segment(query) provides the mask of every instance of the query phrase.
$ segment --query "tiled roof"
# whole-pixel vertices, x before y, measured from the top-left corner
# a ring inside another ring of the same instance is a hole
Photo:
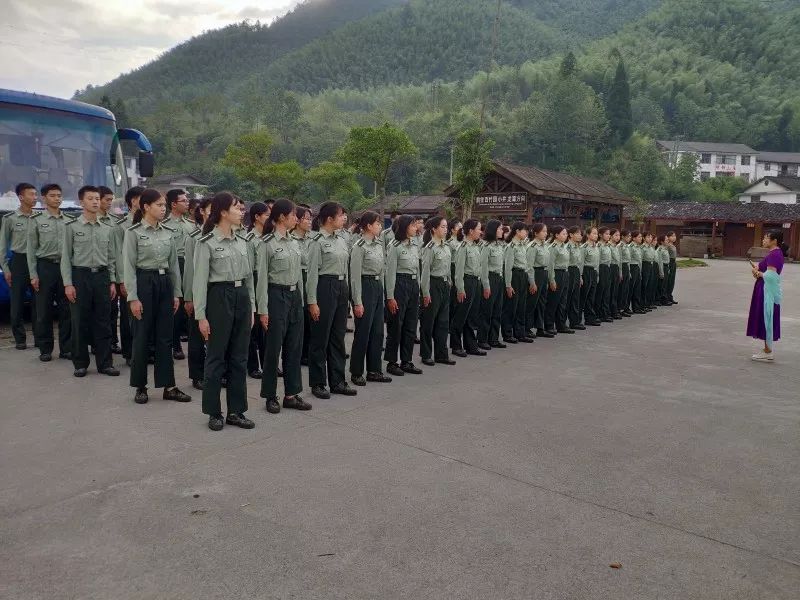
[[[668,151],[691,152],[719,153],[751,155],[759,153],[745,144],[733,143],[701,142],[691,141],[680,141],[658,140],[657,145]]]
[[[645,212],[645,217],[652,219],[670,219],[681,220],[747,222],[787,222],[800,221],[800,204],[745,203],[729,202],[704,203],[699,202],[659,202],[648,205]]]
[[[403,214],[429,214],[436,213],[441,206],[449,200],[448,196],[440,195],[422,195],[418,196],[388,196],[385,200],[384,209],[387,214],[393,210],[397,210]],[[366,210],[380,211],[380,201],[359,211],[360,214]]]
[[[754,183],[742,193],[747,195],[749,190],[759,184],[764,180],[768,180],[789,190],[800,192],[800,177],[780,176],[765,176]],[[780,192],[780,190],[775,190],[775,192]],[[768,188],[766,192],[770,192]]]
[[[759,152],[757,159],[758,162],[772,162],[781,163],[800,164],[800,153],[776,152]]]

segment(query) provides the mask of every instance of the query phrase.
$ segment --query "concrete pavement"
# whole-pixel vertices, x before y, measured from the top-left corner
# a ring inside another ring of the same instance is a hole
[[[121,378],[73,378],[67,362],[39,363],[34,351],[0,350],[2,468],[0,478],[0,598],[110,598],[288,598],[797,599],[800,595],[800,380],[799,266],[788,265],[784,274],[783,336],[775,365],[754,364],[748,359],[758,344],[743,337],[752,281],[746,263],[712,261],[710,268],[683,270],[678,274],[677,306],[581,333],[460,360],[456,367],[437,366],[382,387],[372,383],[355,398],[315,399],[312,413],[266,414],[255,381],[248,382],[255,430],[208,431],[198,401],[185,405],[163,402],[152,392],[150,405],[134,405],[125,368]],[[189,392],[184,363],[178,365],[179,385]]]

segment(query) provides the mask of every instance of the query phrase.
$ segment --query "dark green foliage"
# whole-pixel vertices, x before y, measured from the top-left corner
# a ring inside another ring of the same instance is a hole
[[[630,92],[630,88],[623,61],[620,59],[610,88],[606,100],[606,111],[611,137],[611,146],[616,147],[625,143],[630,137],[633,132],[632,114]]]

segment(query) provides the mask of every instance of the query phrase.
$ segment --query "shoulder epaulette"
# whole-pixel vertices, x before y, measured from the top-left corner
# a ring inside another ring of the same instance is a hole
[[[124,223],[127,219],[127,216],[124,215],[119,217],[115,220],[115,223],[116,225],[120,225]]]
[[[355,245],[360,246],[364,246],[366,242],[367,241],[363,238],[361,238],[355,242]]]
[[[163,227],[163,228],[173,232],[177,230],[174,227],[166,225],[162,223],[161,222],[161,227]]]
[[[39,212],[33,212],[30,218],[35,218],[41,215],[43,213]]]
[[[195,230],[188,234],[191,237],[195,237],[201,234],[202,230],[199,228],[195,229]]]
[[[247,241],[251,241],[255,236],[256,235],[255,232],[251,231],[243,238]]]
[[[78,220],[76,217],[75,219],[69,220],[66,221],[65,225],[70,225],[78,222]]]
[[[113,225],[109,223],[103,221],[99,219],[98,218],[97,222],[104,226],[111,227],[113,227]],[[74,222],[75,219],[72,219],[68,222]]]
[[[466,241],[461,241],[457,246],[458,251],[466,246]]]
[[[320,232],[311,232],[313,233],[309,234],[311,238],[313,241],[317,241],[322,235],[322,233]]]
[[[428,249],[433,248],[435,243],[434,242],[432,239],[431,241],[427,242],[429,243],[425,245],[425,248]]]
[[[390,244],[396,247],[401,245],[402,242],[398,240],[395,239],[391,241]]]
[[[80,215],[76,214],[68,213],[62,213],[62,214],[65,218],[70,220],[73,221],[77,219]]]
[[[141,222],[135,224],[130,227],[128,227],[128,230],[134,230],[141,227]]]
[[[200,242],[204,242],[208,240],[213,236],[213,232],[210,232],[200,237],[198,241]]]
[[[263,236],[262,235],[262,240],[263,242],[267,242],[271,241],[275,237],[274,233],[270,233]]]

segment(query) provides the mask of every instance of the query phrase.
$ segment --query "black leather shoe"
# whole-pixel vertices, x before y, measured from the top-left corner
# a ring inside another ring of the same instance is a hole
[[[437,359],[434,361],[436,364],[440,364],[452,366],[456,364],[456,361],[453,360],[448,358],[449,359]]]
[[[376,372],[368,372],[366,378],[368,382],[384,383],[388,383],[392,382],[392,379],[382,373]]]
[[[671,300],[671,305],[677,305],[678,303],[677,301],[673,300]]]
[[[308,366],[308,358],[306,357],[301,357],[301,362],[300,360],[301,366]]]
[[[397,376],[404,376],[404,372],[397,363],[388,363],[387,368],[387,372],[392,375]]]
[[[71,352],[60,352],[59,355],[59,359],[71,360],[72,356]]]
[[[299,395],[295,395],[294,397],[290,398],[284,398],[283,403],[283,409],[290,409],[302,411],[307,411],[313,408],[311,404],[307,402]]]
[[[537,330],[537,337],[546,338],[551,338],[555,337],[556,333],[555,331],[545,330]]]
[[[118,344],[114,344],[111,346],[111,350],[112,354],[121,354],[122,352],[121,348]]]
[[[614,320],[611,318],[602,318],[601,321],[605,323],[613,323]]]
[[[146,388],[142,388],[137,390],[134,398],[135,403],[140,404],[145,404],[149,401],[147,390]]]
[[[186,343],[184,342],[188,342],[188,335],[181,335],[180,337],[180,341]]]
[[[116,368],[112,366],[111,367],[107,367],[102,369],[98,369],[98,373],[108,376],[113,376],[115,377],[120,375],[120,371]]]
[[[245,429],[252,429],[255,427],[255,423],[249,419],[242,413],[237,414],[233,413],[227,415],[226,424],[239,427]]]
[[[601,326],[601,322],[599,321],[587,321],[586,324],[588,326],[592,326],[594,327]]]
[[[88,372],[86,368],[76,368],[73,373],[75,377],[81,378],[86,376]]]
[[[518,341],[522,343],[533,343],[535,340],[535,338],[531,337],[523,337],[518,339]]]
[[[433,366],[437,363],[432,359],[428,358],[423,358],[421,362],[425,365],[428,366]]]
[[[176,387],[173,387],[169,389],[165,388],[161,397],[165,400],[170,400],[180,402],[189,402],[193,399],[189,396]]]
[[[489,344],[491,348],[500,349],[508,348],[507,347],[507,345],[501,342],[493,342]]]
[[[223,376],[220,381],[221,387],[223,388],[227,388],[227,377],[225,377]]]
[[[468,355],[477,356],[486,356],[487,352],[483,350],[479,349],[474,349],[472,350],[468,350],[467,353]]]
[[[351,381],[354,385],[359,386],[366,386],[366,380],[363,375],[360,375],[356,376],[351,376]]]
[[[562,334],[573,334],[576,332],[572,329],[566,328],[562,329],[558,329],[557,332],[557,333]]]
[[[203,391],[203,382],[200,380],[192,380],[192,385],[195,389]]]
[[[331,388],[331,393],[334,394],[349,396],[357,396],[357,391],[349,386],[346,382],[343,382]]]
[[[405,362],[400,365],[402,370],[406,373],[413,374],[421,374],[424,372],[417,367],[411,362]]]
[[[578,324],[580,325],[575,325],[571,326],[571,329],[575,330],[579,330],[581,331],[586,330],[586,327],[584,325]]]
[[[632,315],[632,313],[624,312],[620,313],[620,314],[622,318],[630,318]]]
[[[281,407],[278,401],[277,397],[271,397],[266,399],[266,409],[269,413],[273,414],[277,414],[281,411]]]
[[[218,431],[222,430],[224,425],[224,421],[222,415],[211,415],[209,418],[208,426],[210,430],[214,431]]]
[[[27,348],[27,344],[25,343],[18,343],[14,345],[17,350],[26,350]]]
[[[468,355],[466,351],[462,349],[453,349],[451,351],[453,355],[463,358],[466,358]]]
[[[252,371],[249,373],[249,377],[255,379],[262,379],[264,373],[260,370],[254,370],[256,371]]]
[[[479,349],[487,351],[489,351],[492,347],[489,343],[479,342],[477,345]]]
[[[132,359],[130,358],[126,358],[125,361],[125,363],[127,367],[131,367],[132,363]]]
[[[518,343],[518,340],[516,338],[512,337],[508,338],[504,338],[504,341],[509,344],[514,344]]]
[[[39,359],[42,362],[50,362],[52,359],[52,355],[49,353],[44,353],[40,354]]]
[[[312,394],[316,397],[322,399],[330,399],[331,395],[325,386],[313,386],[312,389]]]
[[[176,360],[183,360],[186,358],[184,352],[181,350],[173,350],[173,359]]]

